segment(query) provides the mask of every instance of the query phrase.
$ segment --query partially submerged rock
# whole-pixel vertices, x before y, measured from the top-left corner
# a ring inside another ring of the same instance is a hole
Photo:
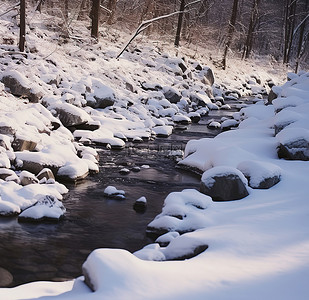
[[[136,212],[140,212],[141,213],[145,212],[145,211],[147,207],[147,199],[143,196],[136,200],[133,206],[133,207]]]

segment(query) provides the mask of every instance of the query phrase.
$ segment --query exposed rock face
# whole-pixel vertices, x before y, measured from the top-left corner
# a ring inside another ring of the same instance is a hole
[[[41,99],[43,95],[42,93],[38,91],[34,91],[31,87],[27,86],[25,86],[26,80],[23,82],[17,78],[20,77],[20,73],[15,77],[13,72],[10,72],[13,73],[8,75],[3,76],[2,81],[5,85],[6,87],[10,89],[10,92],[14,95],[20,97],[24,97],[28,98],[30,102],[37,103]]]
[[[223,201],[236,200],[241,199],[249,195],[245,184],[246,180],[243,174],[238,170],[234,168],[228,167],[215,167],[203,173],[201,181],[200,191],[205,194],[211,197],[215,201]]]

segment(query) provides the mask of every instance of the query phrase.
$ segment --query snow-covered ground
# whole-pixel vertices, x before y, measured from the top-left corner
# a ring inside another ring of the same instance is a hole
[[[261,95],[270,90],[270,82],[280,83],[285,75],[264,60],[264,64],[231,60],[228,71],[216,70],[202,54],[194,59],[194,52],[184,48],[175,51],[171,46],[157,47],[155,43],[135,44],[118,60],[114,59],[129,36],[110,29],[100,43],[92,45],[90,39],[59,44],[59,32],[49,30],[46,24],[47,17],[36,13],[31,17],[27,37],[28,57],[6,54],[10,50],[16,50],[16,46],[1,44],[0,66],[2,82],[0,89],[0,162],[2,169],[0,183],[0,210],[2,215],[22,213],[27,218],[41,219],[45,217],[60,218],[65,211],[60,201],[67,188],[56,181],[63,179],[76,180],[98,170],[97,152],[89,145],[101,145],[118,149],[124,147],[127,140],[150,139],[158,135],[169,136],[176,122],[190,122],[190,117],[204,115],[211,109],[225,109],[222,102],[225,98],[238,100],[239,96],[255,95],[257,104],[242,109],[229,120],[234,126],[239,124],[238,129],[222,133],[215,138],[190,141],[186,146],[185,157],[179,164],[204,174],[202,178],[209,184],[214,180],[208,176],[215,171],[226,172],[233,169],[251,179],[242,178],[249,195],[241,200],[225,202],[215,202],[209,197],[193,189],[168,195],[162,211],[150,225],[169,231],[154,243],[133,254],[121,249],[99,249],[90,254],[83,267],[87,282],[96,292],[91,291],[81,277],[69,282],[36,282],[13,288],[0,288],[1,299],[226,299],[307,299],[309,292],[309,208],[308,204],[309,184],[309,162],[298,158],[309,157],[309,73],[289,74],[290,81],[273,89],[278,96],[272,105],[265,106]],[[15,43],[18,30],[12,21],[13,12],[1,18],[0,34]],[[257,189],[258,184],[272,175],[281,180],[269,189]],[[207,250],[189,260],[173,261],[191,253],[199,247]],[[8,90],[6,78],[20,82],[20,91]],[[76,23],[75,36],[86,36],[85,23]],[[296,160],[278,159],[278,146],[280,156],[289,155]],[[47,168],[53,173],[40,177],[40,171]],[[215,80],[213,84],[209,66],[213,69]],[[108,187],[107,194],[113,194],[113,187]]]

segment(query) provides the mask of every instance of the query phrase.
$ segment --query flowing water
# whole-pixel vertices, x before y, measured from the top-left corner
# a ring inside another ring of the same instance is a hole
[[[129,143],[125,149],[120,151],[112,151],[99,149],[100,159],[100,173],[90,177],[75,185],[68,185],[70,191],[63,201],[67,211],[64,219],[58,223],[19,223],[16,218],[0,218],[0,266],[10,272],[13,276],[13,286],[32,281],[43,280],[51,280],[58,281],[77,277],[82,274],[81,267],[91,251],[97,248],[122,248],[133,252],[152,242],[145,234],[146,227],[161,211],[164,199],[170,192],[182,190],[188,188],[199,188],[200,179],[197,175],[175,168],[176,162],[167,156],[168,150],[184,150],[187,141],[195,138],[214,137],[220,130],[210,130],[203,122],[210,118],[220,118],[227,115],[231,115],[233,111],[211,111],[209,116],[197,124],[190,125],[187,130],[176,130],[174,134],[165,139],[158,138],[152,141],[136,144]],[[126,191],[126,200],[109,199],[103,196],[103,191],[109,184]],[[147,210],[143,213],[134,212],[133,203],[142,196],[146,196],[147,200]],[[142,166],[147,164],[150,168],[141,168],[141,172],[131,172],[127,175],[120,175],[119,170],[123,167],[130,169],[134,166]]]

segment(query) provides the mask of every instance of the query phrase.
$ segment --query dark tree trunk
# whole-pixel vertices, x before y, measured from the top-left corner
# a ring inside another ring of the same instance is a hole
[[[92,0],[92,5],[91,16],[92,20],[91,33],[91,37],[98,39],[99,35],[99,25],[100,7],[100,0]]]
[[[242,58],[244,59],[244,58],[248,59],[251,53],[253,45],[253,42],[254,30],[256,26],[258,17],[258,10],[260,2],[260,0],[254,0],[253,5],[251,12],[250,20],[249,24],[248,31],[245,44]]]
[[[26,0],[21,0],[20,3],[20,27],[19,44],[19,48],[20,52],[24,52],[25,48],[25,43],[26,25]]]
[[[308,22],[308,20],[306,18],[305,21],[301,24],[300,29],[299,38],[296,57],[295,73],[298,73],[299,64],[302,54],[302,48],[304,41],[304,36],[306,25]],[[309,5],[308,1],[306,1],[305,4],[304,10],[306,13],[307,14],[309,13],[308,11]]]
[[[238,0],[234,0],[233,2],[233,6],[232,13],[228,29],[227,41],[226,42],[223,56],[222,63],[222,67],[225,71],[226,67],[226,59],[228,50],[232,41],[233,35],[235,28],[236,21],[237,15],[238,4]]]
[[[293,0],[286,0],[285,19],[285,28],[284,37],[285,35],[284,42],[285,40],[284,46],[283,61],[284,63],[288,63],[291,50],[292,43],[293,37],[293,32],[295,25],[295,21],[296,7],[297,1]]]
[[[181,0],[180,8],[179,12],[180,11],[178,18],[178,22],[176,34],[175,40],[174,44],[176,48],[177,47],[179,46],[181,31],[183,19],[183,14],[185,7],[185,0]]]

